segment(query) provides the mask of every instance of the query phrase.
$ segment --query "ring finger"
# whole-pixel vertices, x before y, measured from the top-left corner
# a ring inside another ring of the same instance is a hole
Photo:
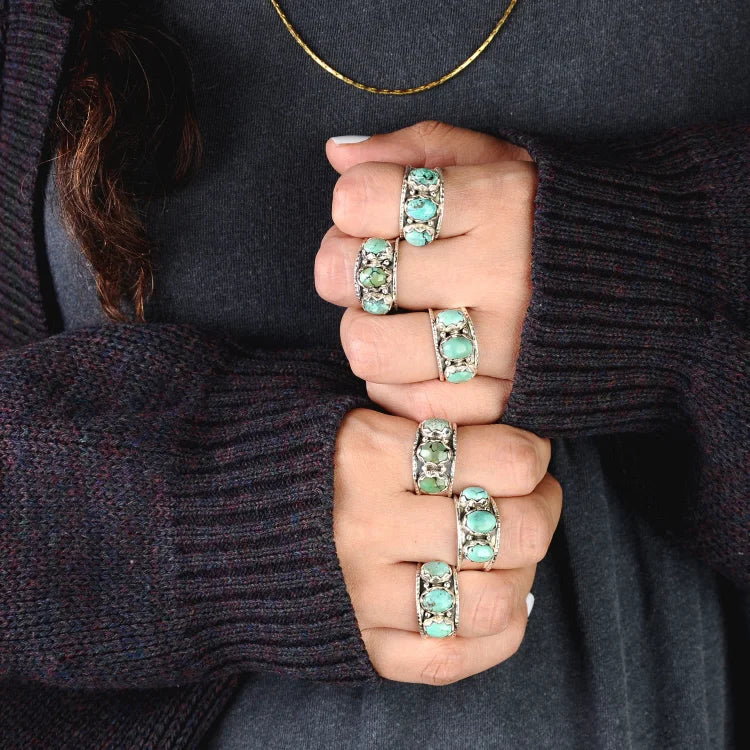
[[[536,565],[524,568],[501,571],[463,571],[458,572],[459,617],[458,636],[469,638],[498,634],[505,630],[518,609],[525,607],[525,600],[533,583]],[[356,591],[353,595],[361,628],[384,627],[417,632],[418,628],[414,589],[416,567],[415,563],[400,563],[386,567],[375,580],[370,579],[367,590],[367,600],[361,603],[356,602]],[[377,602],[377,606],[367,605],[371,602]]]
[[[375,383],[414,383],[438,378],[438,368],[429,315],[423,311],[386,317],[371,315],[357,308],[347,308],[342,318],[340,333],[343,347],[353,373],[364,380]],[[507,379],[513,378],[518,347],[519,331],[502,316],[486,311],[470,311],[479,347],[479,365],[478,374]]]

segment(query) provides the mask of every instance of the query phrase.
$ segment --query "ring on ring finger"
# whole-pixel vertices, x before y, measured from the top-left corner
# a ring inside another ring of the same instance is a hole
[[[442,561],[432,561],[417,565],[416,574],[416,602],[419,632],[424,636],[439,638],[455,636],[459,622],[459,602],[458,577],[455,568]]]
[[[473,323],[465,307],[457,309],[448,309],[435,313],[430,307],[428,311],[432,330],[433,342],[436,356],[440,381],[446,380],[452,383],[461,383],[472,379],[477,373],[479,358],[479,347]]]

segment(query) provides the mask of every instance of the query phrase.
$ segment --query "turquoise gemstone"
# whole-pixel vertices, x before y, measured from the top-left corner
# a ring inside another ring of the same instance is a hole
[[[410,171],[409,178],[411,181],[421,185],[428,186],[436,185],[439,180],[439,176],[437,172],[431,169],[422,167],[424,168],[415,168]]]
[[[473,370],[467,369],[460,370],[454,370],[450,372],[446,372],[445,376],[447,381],[453,383],[462,383],[472,379],[475,374]]]
[[[479,563],[483,563],[491,560],[494,554],[494,550],[491,546],[483,544],[474,544],[467,549],[465,554],[466,558],[473,562]]]
[[[493,513],[483,510],[476,510],[467,514],[464,521],[467,528],[473,532],[479,534],[488,534],[496,528],[497,522]]]
[[[464,315],[461,310],[452,309],[442,311],[435,317],[438,323],[445,327],[459,326],[464,324],[465,320]]]
[[[428,198],[416,197],[407,200],[405,206],[405,211],[407,215],[416,221],[427,221],[433,218],[437,213],[438,207],[436,203]]]
[[[429,418],[423,422],[423,428],[430,432],[437,432],[449,434],[452,428],[451,423],[446,420],[439,418]]]
[[[365,311],[372,314],[380,315],[387,314],[391,308],[391,302],[389,298],[376,299],[371,298],[362,300],[362,306]]]
[[[426,620],[424,624],[424,629],[426,634],[432,637],[441,638],[449,636],[453,633],[453,627],[452,623],[439,620]]]
[[[368,238],[363,244],[363,249],[368,253],[378,255],[388,251],[390,247],[389,243],[384,239],[378,238]]]
[[[439,494],[447,488],[448,484],[448,480],[443,477],[423,477],[419,482],[419,486],[422,492],[429,494]]]
[[[433,241],[433,233],[428,229],[411,227],[413,228],[405,228],[404,233],[404,237],[405,241],[414,246],[423,246]]]
[[[383,286],[387,281],[387,274],[383,269],[376,267],[366,267],[359,272],[359,280],[363,287],[376,288]]]
[[[441,613],[449,610],[453,607],[454,601],[453,595],[445,589],[441,588],[434,588],[422,594],[421,601],[422,607],[431,612]]]
[[[419,456],[423,461],[433,463],[441,463],[448,460],[450,456],[450,451],[444,443],[437,441],[432,441],[421,444],[418,451]]]
[[[450,566],[446,563],[441,561],[433,561],[422,564],[421,571],[429,577],[439,579],[445,579],[450,576],[451,570]]]
[[[444,357],[454,360],[463,359],[469,357],[473,354],[473,345],[471,340],[464,336],[453,336],[444,340],[440,345],[441,351]]]
[[[476,486],[471,486],[466,488],[465,488],[461,494],[464,497],[468,500],[474,501],[481,500],[485,500],[489,499],[489,495],[486,490],[480,487]]]

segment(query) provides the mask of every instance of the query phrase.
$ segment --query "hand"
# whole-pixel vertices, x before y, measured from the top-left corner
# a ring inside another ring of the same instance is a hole
[[[388,679],[436,685],[448,684],[487,669],[510,657],[520,647],[527,621],[526,597],[531,588],[537,563],[545,555],[561,513],[561,490],[556,480],[546,473],[550,456],[550,442],[519,429],[502,425],[459,427],[455,482],[456,493],[471,485],[483,486],[497,501],[501,532],[499,552],[492,571],[486,572],[468,561],[458,574],[460,605],[459,625],[456,638],[424,638],[419,635],[415,599],[416,562],[442,560],[456,565],[456,516],[452,498],[412,494],[411,453],[417,424],[409,420],[362,409],[350,412],[341,424],[336,445],[334,511],[334,538],[343,573],[366,648],[377,673]]]
[[[316,290],[325,300],[347,307],[341,323],[342,344],[354,373],[366,381],[370,398],[390,412],[419,421],[437,414],[464,425],[496,422],[504,410],[511,389],[523,323],[531,293],[530,272],[536,169],[525,150],[494,137],[441,123],[425,122],[389,134],[377,135],[359,144],[337,145],[330,141],[326,145],[328,160],[341,175],[334,190],[332,211],[335,224],[322,240],[315,267]],[[353,268],[362,237],[397,237],[401,185],[405,166],[444,166],[445,205],[441,236],[427,247],[413,247],[401,241],[398,274],[398,308],[417,312],[377,317],[361,310],[353,289]],[[478,376],[461,386],[439,381],[427,308],[446,308],[467,306],[475,325],[480,352]]]

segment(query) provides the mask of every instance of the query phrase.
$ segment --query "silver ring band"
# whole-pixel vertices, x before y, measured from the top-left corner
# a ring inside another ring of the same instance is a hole
[[[457,309],[445,309],[436,313],[432,308],[428,310],[432,331],[434,347],[437,359],[439,378],[454,383],[466,382],[477,374],[479,358],[479,347],[473,323],[465,306]]]
[[[417,428],[413,448],[412,462],[414,489],[416,494],[452,496],[457,450],[457,425],[441,418],[431,418],[421,422]]]
[[[416,570],[416,603],[419,631],[422,636],[441,638],[455,636],[459,625],[459,597],[457,572],[453,566],[441,561],[433,561],[422,564],[418,563]]]
[[[381,315],[397,309],[397,271],[399,239],[391,241],[380,238],[368,238],[362,242],[355,262],[354,273],[355,292],[365,312]]]
[[[464,560],[482,564],[485,571],[491,570],[499,552],[500,534],[500,521],[496,503],[486,490],[480,487],[468,487],[458,496],[454,496],[457,525],[457,570],[461,570]]]
[[[444,203],[444,187],[443,174],[440,168],[412,167],[406,165],[402,184],[399,225],[401,237],[410,244],[422,247],[438,238],[442,224]]]

